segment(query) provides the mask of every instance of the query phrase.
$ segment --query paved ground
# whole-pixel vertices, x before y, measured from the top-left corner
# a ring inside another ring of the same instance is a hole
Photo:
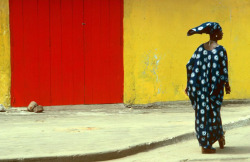
[[[27,112],[25,108],[11,108],[6,111],[0,113],[1,124],[0,127],[0,161],[11,161],[15,160],[26,161],[89,161],[108,160],[122,157],[168,145],[171,149],[176,143],[194,138],[194,114],[189,102],[173,102],[170,103],[145,107],[141,106],[137,107],[127,108],[122,104],[108,105],[85,105],[71,106],[45,107],[44,113],[36,114],[31,112]],[[226,129],[233,131],[243,126],[249,125],[250,117],[250,106],[249,102],[242,102],[233,101],[222,108],[222,119]],[[199,153],[199,148],[191,141],[187,141],[193,143],[193,153]],[[247,142],[241,146],[243,152],[245,147],[248,148]],[[245,128],[249,131],[249,126]],[[237,145],[233,146],[230,147],[237,147]]]
[[[194,162],[203,161],[210,161],[215,162],[222,161],[239,162],[243,162],[250,161],[250,126],[243,127],[237,128],[227,131],[226,136],[226,145],[224,149],[220,149],[218,142],[213,145],[216,149],[217,153],[208,155],[209,154],[201,154],[201,150],[196,139],[190,140],[163,147],[149,151],[130,156],[123,158],[109,161],[112,162],[169,162],[173,162],[196,161]]]

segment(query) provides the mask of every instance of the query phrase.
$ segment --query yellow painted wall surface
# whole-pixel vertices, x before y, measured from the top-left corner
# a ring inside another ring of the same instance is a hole
[[[225,95],[225,99],[241,99],[250,98],[250,23],[249,19],[250,15],[250,1],[248,0],[150,0],[124,0],[124,70],[125,74],[124,89],[124,103],[129,104],[142,104],[165,101],[188,100],[188,97],[183,93],[186,86],[186,65],[193,53],[199,45],[209,40],[209,35],[205,34],[199,35],[199,34],[188,37],[186,35],[188,30],[201,24],[208,21],[212,21],[219,22],[223,29],[224,35],[222,40],[217,42],[225,47],[228,53],[229,63],[229,77],[232,91],[231,95]]]
[[[5,106],[10,106],[10,93],[11,77],[10,50],[10,41],[9,22],[9,1],[7,0],[0,0],[0,104],[2,104]]]

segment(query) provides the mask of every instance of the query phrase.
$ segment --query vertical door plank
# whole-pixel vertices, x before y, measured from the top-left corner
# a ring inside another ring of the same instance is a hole
[[[23,9],[23,4],[22,0],[11,0],[9,1],[10,5],[10,17],[11,47],[11,105],[13,106],[17,106],[21,105],[23,95],[22,95],[24,84],[23,73],[23,60],[24,56],[23,49],[23,12],[22,7]]]
[[[121,0],[110,0],[110,28],[110,52],[112,56],[110,58],[110,64],[115,67],[111,72],[112,78],[113,88],[109,90],[112,94],[116,94],[117,95],[112,95],[112,101],[115,103],[122,103],[123,101],[123,75],[124,77],[123,70],[123,1]]]
[[[83,49],[84,44],[83,39],[84,41],[83,28],[85,27],[83,18],[83,0],[73,0],[73,38],[72,51],[73,63],[72,67],[73,79],[73,104],[84,104],[84,55],[84,47]]]
[[[93,50],[93,48],[98,48],[98,47],[93,45],[92,34],[94,32],[93,25],[93,12],[94,12],[93,8],[94,4],[93,5],[93,0],[84,0],[84,12],[83,10],[84,16],[84,21],[86,24],[84,27],[84,45],[85,69],[84,67],[85,73],[85,82],[84,80],[85,86],[84,84],[85,89],[84,93],[85,97],[84,100],[85,104],[89,104],[93,103],[93,90],[94,86],[92,86],[94,82],[93,73],[94,75],[93,68],[94,64],[92,55],[94,55]]]
[[[86,87],[91,86],[93,86],[93,99],[92,104],[97,103],[101,103],[100,100],[101,100],[99,97],[101,93],[102,89],[101,85],[98,83],[100,83],[99,79],[103,80],[105,78],[101,78],[100,73],[102,71],[101,68],[101,62],[100,58],[101,52],[101,43],[103,43],[105,42],[101,42],[100,38],[101,32],[101,0],[95,0],[93,1],[92,10],[92,31],[91,35],[92,39],[91,43],[93,48],[92,49],[92,53],[87,53],[90,54],[91,54],[93,62],[92,63],[92,67],[86,67],[92,69],[92,73],[91,77],[93,78],[93,81],[91,85],[86,85]],[[89,78],[89,76],[85,76],[88,78]]]
[[[50,62],[50,29],[49,22],[50,18],[49,13],[49,0],[38,0],[38,50],[39,70],[41,70],[36,72],[39,73],[39,88],[37,92],[38,92],[39,96],[39,104],[44,105],[51,105],[50,98],[51,98],[50,91],[50,69],[51,71]]]
[[[50,0],[50,33],[51,53],[51,104],[54,105],[60,105],[62,102],[62,95],[63,91],[62,80],[62,54],[61,56],[62,50],[62,45],[61,38],[62,40],[61,31],[61,1],[59,0]]]
[[[113,84],[112,79],[114,77],[109,75],[112,70],[113,70],[113,65],[108,61],[112,58],[110,51],[110,31],[111,33],[110,29],[110,1],[108,0],[103,0],[105,1],[101,1],[100,16],[101,14],[100,33],[100,52],[98,56],[99,64],[99,68],[97,76],[98,76],[103,79],[98,79],[98,83],[99,87],[96,91],[99,91],[99,93],[97,97],[96,96],[96,101],[100,103],[112,103],[112,100],[111,93],[110,89],[112,89],[114,82]]]
[[[62,103],[63,105],[72,103],[73,99],[73,76],[72,67],[73,63],[72,56],[72,30],[72,23],[73,19],[72,10],[73,9],[72,2],[71,0],[61,0],[61,4],[62,30],[62,78],[63,93],[62,96]]]
[[[24,70],[23,75],[23,79],[25,80],[23,88],[23,94],[22,98],[24,99],[24,105],[28,105],[30,101],[34,100],[35,101],[39,101],[39,91],[38,93],[39,85],[39,68],[40,64],[38,56],[38,35],[37,28],[38,24],[37,15],[37,0],[23,0],[23,22],[24,20],[23,27],[24,36],[23,53],[24,51],[23,66]]]

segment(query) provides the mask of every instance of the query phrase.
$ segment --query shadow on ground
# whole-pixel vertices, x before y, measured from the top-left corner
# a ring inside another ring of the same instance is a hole
[[[250,152],[250,146],[235,146],[233,147],[226,147],[223,149],[216,149],[216,153],[219,154],[249,154]]]

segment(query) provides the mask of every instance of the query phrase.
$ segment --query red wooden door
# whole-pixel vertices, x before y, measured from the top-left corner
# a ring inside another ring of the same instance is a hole
[[[11,100],[12,106],[27,106],[30,101],[34,100],[43,105],[91,104],[112,103],[119,103],[123,102],[123,26],[123,0],[10,0],[10,13],[11,47],[12,73]]]

